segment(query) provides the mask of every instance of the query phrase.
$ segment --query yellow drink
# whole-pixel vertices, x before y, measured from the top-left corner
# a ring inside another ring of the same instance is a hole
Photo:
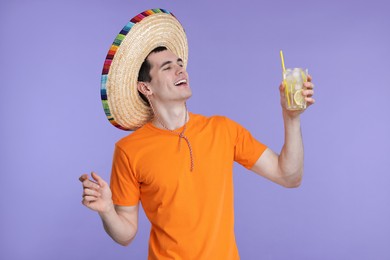
[[[289,110],[302,110],[306,109],[306,101],[302,93],[304,89],[303,83],[307,81],[307,77],[308,71],[300,68],[295,68],[291,69],[286,69],[283,73],[283,77],[285,86],[286,104],[286,108]]]

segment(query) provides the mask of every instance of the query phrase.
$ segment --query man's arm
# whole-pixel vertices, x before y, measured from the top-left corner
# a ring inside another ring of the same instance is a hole
[[[104,229],[111,238],[118,243],[124,246],[129,245],[135,237],[137,231],[138,223],[138,212],[139,206],[138,205],[134,206],[116,206],[107,212],[100,212],[99,214],[103,222]]]
[[[104,229],[111,238],[118,243],[126,247],[134,238],[136,234],[138,225],[138,211],[139,207],[138,204],[134,206],[114,206],[111,198],[112,194],[108,184],[99,176],[95,173],[91,173],[94,180],[90,180],[87,174],[82,175],[79,179],[83,185],[83,205],[93,210],[98,212],[103,222]]]
[[[251,169],[254,172],[272,181],[285,187],[293,188],[299,186],[301,182],[303,174],[303,166],[304,152],[300,121],[300,114],[304,111],[288,111],[285,107],[284,85],[281,83],[280,88],[281,103],[282,107],[285,135],[284,137],[285,141],[279,156],[278,154],[269,149],[266,149]],[[311,82],[311,78],[309,75],[308,80],[309,81],[304,83],[305,90],[303,92],[308,107],[316,102],[312,97],[314,93],[313,88],[314,86]]]
[[[299,117],[297,121],[293,120],[292,122],[285,122],[285,142],[281,151],[280,156],[268,148],[264,151],[251,170],[260,175],[272,181],[285,187],[294,188],[300,185],[303,173],[303,146],[300,128]]]

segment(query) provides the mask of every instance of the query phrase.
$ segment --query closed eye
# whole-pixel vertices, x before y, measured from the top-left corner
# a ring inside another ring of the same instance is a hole
[[[181,67],[185,66],[183,64],[183,60],[179,58],[177,61],[177,64]]]

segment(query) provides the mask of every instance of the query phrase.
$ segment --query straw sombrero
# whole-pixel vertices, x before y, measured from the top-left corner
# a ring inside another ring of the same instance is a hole
[[[163,46],[174,53],[182,59],[185,67],[188,59],[188,47],[186,35],[184,29],[174,15],[168,11],[163,9],[152,9],[141,13],[131,19],[129,23],[124,27],[115,39],[107,54],[103,69],[101,81],[101,96],[104,110],[109,121],[115,126],[123,130],[136,130],[153,118],[152,110],[140,96],[137,89],[137,81],[139,71],[143,62],[151,51],[157,47]]]

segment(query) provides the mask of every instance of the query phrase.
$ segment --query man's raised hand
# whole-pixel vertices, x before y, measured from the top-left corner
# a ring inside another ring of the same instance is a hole
[[[82,183],[83,188],[83,192],[82,197],[83,197],[82,204],[91,209],[100,213],[107,212],[114,207],[113,203],[111,198],[112,194],[108,184],[99,176],[93,172],[91,174],[92,178],[91,180],[87,174],[83,174],[79,179]]]

